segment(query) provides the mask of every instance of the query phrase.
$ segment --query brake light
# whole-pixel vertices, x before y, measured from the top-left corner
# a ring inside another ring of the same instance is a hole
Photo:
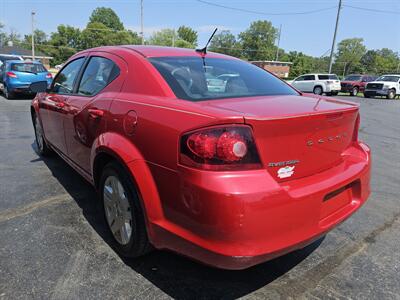
[[[355,124],[352,140],[354,141],[358,141],[358,135],[360,124],[360,114],[358,114],[357,117]]]
[[[7,72],[6,75],[11,78],[17,78],[17,75],[13,72]]]
[[[51,73],[47,73],[46,78],[51,79],[52,78],[52,74]]]
[[[184,165],[201,169],[210,170],[245,170],[261,168],[261,164],[256,146],[253,137],[252,132],[250,127],[242,125],[237,126],[233,125],[231,126],[221,126],[204,129],[189,133],[182,136],[180,144],[180,162]]]

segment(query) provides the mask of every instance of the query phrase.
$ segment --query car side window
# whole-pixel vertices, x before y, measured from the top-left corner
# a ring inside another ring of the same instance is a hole
[[[77,76],[84,61],[84,57],[75,60],[71,62],[58,74],[54,80],[54,82],[51,91],[52,93],[61,94],[71,94],[73,93],[74,83]]]
[[[118,67],[112,60],[102,57],[96,56],[91,57],[89,62],[83,73],[82,78],[79,85],[78,92],[79,95],[92,96],[98,93],[108,85],[112,81],[117,78],[120,72]]]
[[[305,77],[304,75],[304,80],[308,81],[315,80],[315,76],[313,75],[306,75]]]
[[[304,76],[301,76],[297,78],[296,77],[295,81],[303,81],[304,80]]]

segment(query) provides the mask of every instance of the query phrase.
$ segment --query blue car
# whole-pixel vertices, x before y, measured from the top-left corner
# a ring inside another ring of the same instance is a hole
[[[29,87],[31,83],[41,81],[47,81],[49,87],[52,81],[52,76],[43,65],[42,63],[34,61],[7,60],[0,68],[0,88],[7,99],[11,99],[18,93],[33,94]]]

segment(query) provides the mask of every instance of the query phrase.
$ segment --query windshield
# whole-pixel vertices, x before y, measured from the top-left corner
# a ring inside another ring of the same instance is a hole
[[[40,64],[24,63],[13,63],[11,66],[11,70],[14,71],[19,72],[34,73],[47,72],[47,71],[44,66]]]
[[[187,100],[196,101],[225,98],[276,95],[299,95],[296,91],[276,77],[256,66],[239,60],[215,58],[187,57],[159,57],[148,59],[157,69],[164,78],[178,98]]]
[[[353,75],[349,75],[351,76],[346,76],[344,79],[344,81],[361,81],[362,77],[363,76]]]
[[[400,76],[392,76],[384,75],[375,80],[378,81],[394,82],[395,82],[399,81],[400,77]]]

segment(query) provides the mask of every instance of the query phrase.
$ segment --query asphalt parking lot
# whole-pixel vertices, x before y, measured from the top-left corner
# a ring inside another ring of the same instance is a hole
[[[228,271],[213,269],[166,251],[156,251],[140,259],[122,260],[110,246],[110,239],[97,209],[95,192],[81,177],[56,156],[43,160],[35,153],[34,136],[29,113],[30,99],[7,100],[0,96],[0,299],[76,299],[80,298],[191,299],[229,299],[242,297],[248,299],[330,298],[335,299],[400,299],[400,116],[400,101],[341,97],[360,103],[362,116],[360,138],[371,146],[373,155],[372,193],[368,202],[351,218],[330,233],[323,239],[303,249],[274,260],[243,271]]]

